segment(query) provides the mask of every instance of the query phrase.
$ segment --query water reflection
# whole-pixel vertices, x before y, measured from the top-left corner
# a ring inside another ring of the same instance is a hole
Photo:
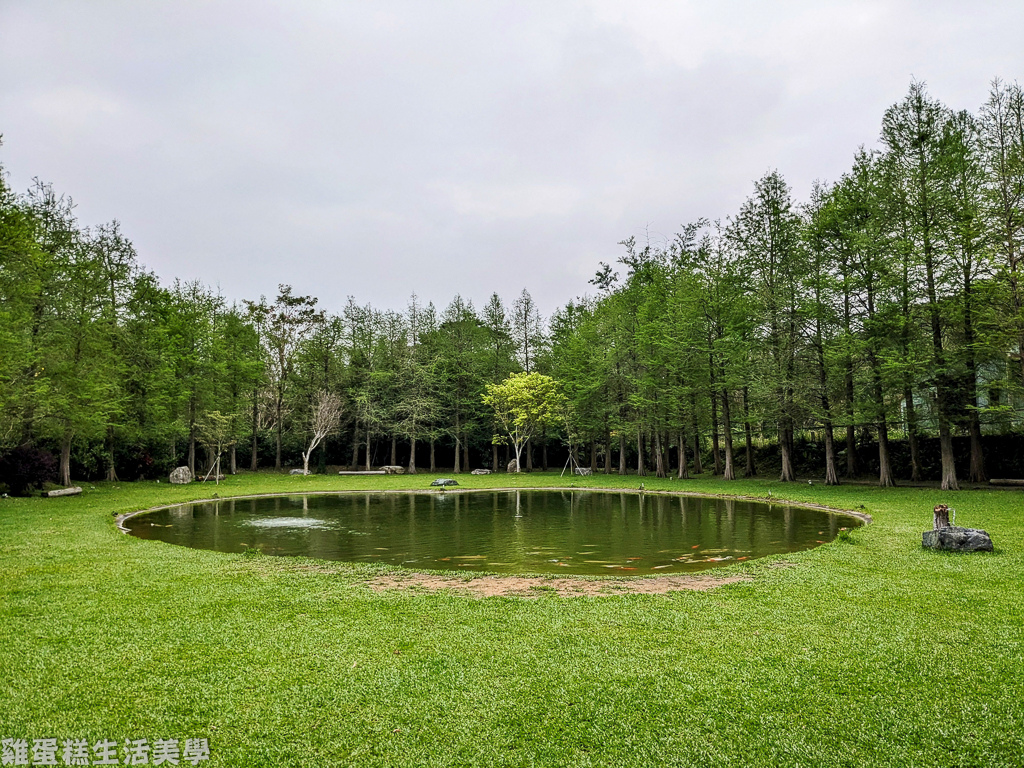
[[[296,555],[357,562],[380,562],[462,570],[596,574],[623,574],[687,572],[719,567],[733,561],[802,550],[834,539],[842,528],[859,524],[857,520],[821,511],[728,499],[579,491],[514,491],[465,493],[330,494],[219,501],[180,505],[130,519],[125,525],[133,535],[196,548],[238,553],[254,548],[273,555]]]

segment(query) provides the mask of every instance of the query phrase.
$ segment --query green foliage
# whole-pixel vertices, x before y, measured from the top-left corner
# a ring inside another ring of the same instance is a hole
[[[522,372],[512,374],[500,383],[488,383],[481,401],[493,409],[496,423],[501,426],[514,448],[517,472],[521,469],[519,465],[522,449],[543,427],[556,427],[565,417],[566,407],[568,402],[555,380],[543,374]],[[496,444],[502,440],[504,436],[495,435],[493,439]]]

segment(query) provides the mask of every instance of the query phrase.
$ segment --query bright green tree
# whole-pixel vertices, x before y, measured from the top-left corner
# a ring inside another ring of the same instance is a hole
[[[502,441],[507,438],[512,444],[515,455],[516,471],[520,471],[519,461],[523,448],[541,428],[558,424],[564,411],[567,401],[558,384],[554,379],[540,373],[514,373],[499,384],[488,383],[482,401],[493,409],[496,422],[501,425],[506,435],[494,435],[494,441]]]

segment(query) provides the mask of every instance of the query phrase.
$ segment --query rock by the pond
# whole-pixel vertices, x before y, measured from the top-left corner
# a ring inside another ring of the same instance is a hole
[[[191,482],[193,478],[190,469],[186,466],[175,468],[170,474],[169,479],[172,484],[187,484]]]
[[[475,469],[470,473],[473,475],[487,475],[492,473],[492,470],[488,469]]]
[[[581,476],[588,476],[593,474],[592,469],[588,467],[584,468],[585,467],[575,467],[575,474]]]
[[[993,544],[989,535],[984,530],[955,527],[951,526],[925,531],[922,535],[922,547],[940,550],[965,552],[980,551],[993,552]]]
[[[513,473],[518,471],[518,465],[517,460],[513,459],[508,462],[506,472]]]
[[[460,484],[453,479],[436,479],[429,485],[442,487],[451,486],[457,486]]]
[[[82,493],[82,488],[75,486],[73,487],[69,487],[48,491],[43,493],[44,497],[50,498],[66,496],[78,495]]]
[[[305,475],[310,474],[306,470],[300,469],[292,469],[289,473],[289,475]]]
[[[400,475],[405,473],[405,468],[401,466],[395,465],[385,465],[380,468],[384,471],[384,473],[389,475],[394,474]]]

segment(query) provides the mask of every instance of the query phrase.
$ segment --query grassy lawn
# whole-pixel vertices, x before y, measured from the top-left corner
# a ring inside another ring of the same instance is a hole
[[[147,483],[87,484],[81,498],[0,499],[0,738],[114,739],[209,738],[213,765],[236,766],[592,766],[1021,766],[1024,755],[1024,492],[986,490],[957,492],[746,481],[644,479],[647,488],[783,498],[869,512],[876,522],[814,551],[738,564],[717,573],[750,575],[753,579],[706,592],[566,598],[540,591],[536,599],[368,589],[366,579],[391,567],[212,553],[139,540],[118,533],[111,514],[187,499],[269,492],[427,487],[432,477],[295,477],[262,474],[232,477],[218,488]],[[957,523],[990,531],[995,554],[955,555],[922,551],[919,538],[939,501],[957,507]],[[566,485],[637,487],[638,478],[568,478],[536,473],[526,476],[461,476],[463,487]]]

